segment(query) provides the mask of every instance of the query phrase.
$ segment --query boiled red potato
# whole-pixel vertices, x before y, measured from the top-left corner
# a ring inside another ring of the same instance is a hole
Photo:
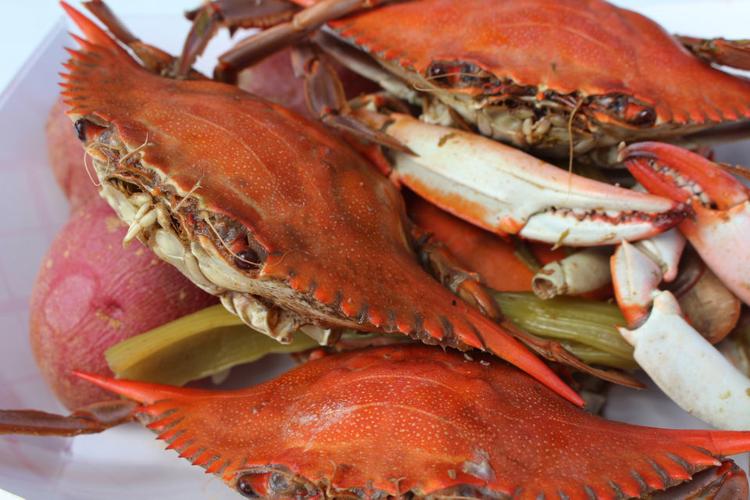
[[[65,113],[66,107],[59,98],[49,112],[45,128],[47,142],[48,156],[53,173],[58,184],[71,204],[72,210],[97,196],[97,188],[92,179],[94,174],[87,174],[84,164],[84,152],[81,144],[76,135],[73,124],[70,119]]]
[[[69,408],[77,408],[112,396],[70,375],[74,369],[107,375],[112,375],[102,353],[113,344],[213,304],[218,300],[198,289],[172,266],[161,261],[148,249],[136,242],[123,249],[122,241],[127,229],[119,220],[107,203],[97,197],[73,211],[70,220],[55,239],[44,260],[32,294],[30,329],[32,348],[41,371],[60,400]]]

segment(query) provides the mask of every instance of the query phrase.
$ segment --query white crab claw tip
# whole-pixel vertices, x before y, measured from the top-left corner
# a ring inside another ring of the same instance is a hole
[[[625,327],[617,327],[618,331],[625,340],[632,346],[636,346],[636,334],[635,330],[631,330]]]
[[[682,312],[678,302],[674,295],[668,292],[656,292],[654,294],[653,307],[652,312],[665,315],[673,315],[682,316]]]
[[[693,415],[718,428],[742,430],[750,430],[750,380],[733,366],[698,332],[688,324],[682,316],[679,304],[671,292],[661,291],[655,295],[652,312],[643,324],[635,330],[619,329],[624,338],[634,346],[634,358],[659,387],[678,405]]]
[[[662,273],[660,268],[650,257],[633,245],[623,241],[616,251],[611,260],[611,268],[613,280],[613,287],[618,305],[630,327],[639,324],[646,318],[654,296],[655,291],[662,278]]]

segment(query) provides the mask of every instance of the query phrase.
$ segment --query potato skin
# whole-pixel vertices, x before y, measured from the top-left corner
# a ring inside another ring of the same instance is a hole
[[[112,376],[103,355],[106,349],[120,341],[215,303],[217,299],[201,291],[172,266],[159,260],[152,251],[136,241],[124,249],[121,243],[127,229],[108,205],[98,197],[73,210],[70,220],[58,235],[47,253],[36,281],[31,300],[30,333],[32,348],[39,367],[45,378],[63,404],[70,409],[112,398],[110,394],[72,376],[71,370],[76,369]]]
[[[71,211],[92,199],[97,197],[98,190],[91,178],[86,172],[84,165],[83,147],[76,135],[73,124],[70,119],[65,113],[67,107],[59,98],[50,110],[46,121],[45,130],[48,155],[49,162],[55,179],[71,205]],[[91,176],[95,175],[92,169]]]

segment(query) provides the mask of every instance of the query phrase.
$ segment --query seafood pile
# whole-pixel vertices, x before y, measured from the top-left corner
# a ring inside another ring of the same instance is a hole
[[[121,240],[147,249],[221,304],[108,348],[109,369],[68,366],[68,376],[125,398],[77,403],[68,417],[30,410],[0,410],[0,432],[69,436],[97,432],[137,419],[184,457],[247,497],[282,498],[653,498],[748,498],[747,477],[727,456],[750,451],[750,379],[741,359],[747,322],[742,310],[750,301],[750,192],[742,182],[748,171],[712,161],[710,143],[743,131],[750,120],[750,81],[719,67],[750,68],[750,42],[674,37],[645,17],[601,1],[495,0],[214,0],[187,14],[193,24],[178,57],[136,38],[102,1],[83,2],[100,24],[65,3],[61,4],[83,34],[64,67],[61,96],[99,192],[127,228]],[[676,404],[718,430],[672,431],[606,421],[584,410],[583,388],[595,378],[638,388],[634,368],[641,368]],[[219,391],[156,383],[181,384],[259,357],[255,352],[194,369],[182,368],[174,350],[204,359],[218,353],[219,338],[241,350],[245,335],[296,353],[305,363],[277,379],[243,390]],[[279,54],[286,49],[306,103],[308,117],[242,89],[242,71]],[[211,79],[192,67],[218,29],[257,29],[220,58]],[[587,343],[563,318],[592,317],[604,308],[614,315],[608,334]],[[196,339],[207,315],[233,330]],[[170,358],[154,347],[154,338],[173,347]],[[147,362],[122,359],[148,349]]]

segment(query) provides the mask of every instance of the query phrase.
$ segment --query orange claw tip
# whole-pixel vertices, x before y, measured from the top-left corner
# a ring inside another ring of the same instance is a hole
[[[682,201],[691,197],[693,192],[676,185],[673,177],[663,170],[664,167],[697,184],[711,200],[715,202],[719,209],[726,209],[746,201],[748,197],[746,189],[729,173],[715,163],[698,154],[671,144],[655,142],[634,143],[620,151],[619,159],[624,162],[633,175],[650,191],[667,196],[673,199]],[[658,164],[659,171],[652,167],[652,162]]]
[[[157,401],[177,397],[185,397],[201,395],[210,392],[201,390],[181,388],[167,385],[158,384],[126,380],[119,380],[109,377],[75,370],[72,372],[75,376],[92,383],[104,389],[133,400],[143,404],[152,404]]]

